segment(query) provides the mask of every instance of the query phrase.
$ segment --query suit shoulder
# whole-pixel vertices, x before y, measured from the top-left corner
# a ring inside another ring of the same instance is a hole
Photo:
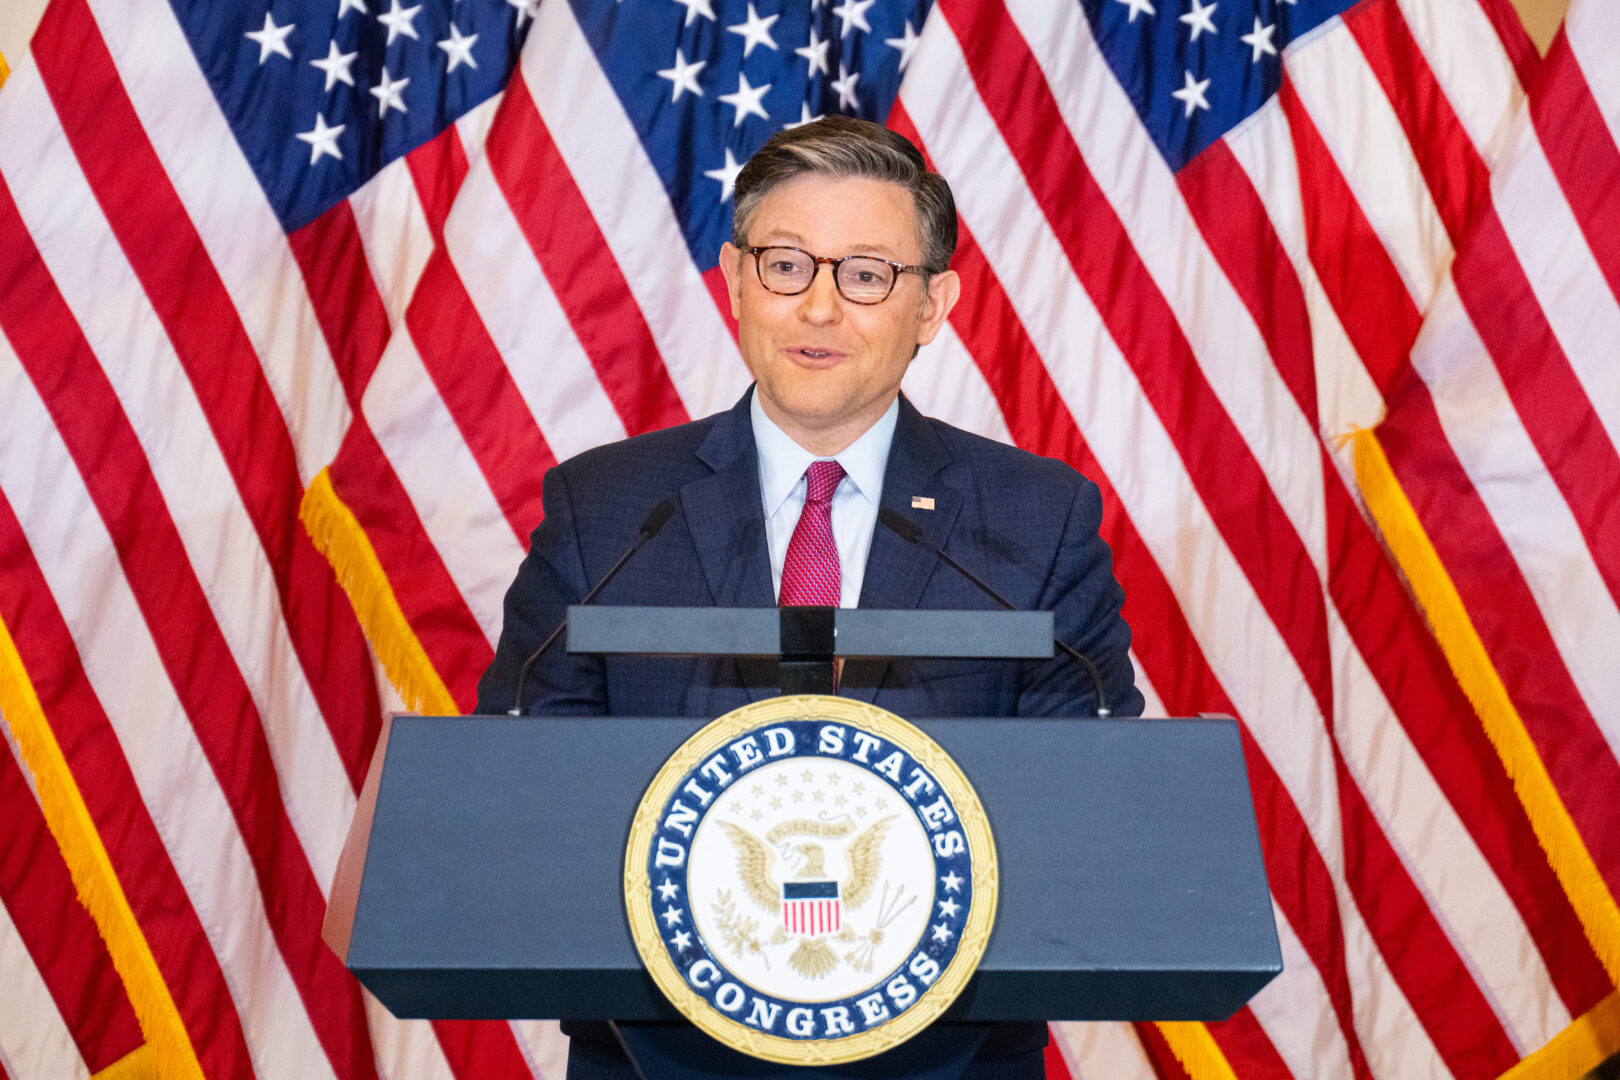
[[[1090,480],[1064,461],[1035,454],[1024,449],[981,436],[933,418],[928,419],[955,462],[972,468],[983,482],[1041,489],[1051,496],[1063,490],[1072,495],[1082,489],[1095,486]]]

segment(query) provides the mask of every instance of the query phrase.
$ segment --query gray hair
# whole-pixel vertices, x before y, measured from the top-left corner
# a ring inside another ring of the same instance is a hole
[[[782,130],[773,136],[748,160],[735,181],[732,243],[741,247],[761,201],[775,186],[801,175],[813,174],[842,179],[860,177],[898,184],[912,193],[923,254],[922,264],[931,273],[945,272],[957,242],[957,218],[954,200],[947,182],[939,173],[929,171],[921,152],[905,137],[878,124],[848,116],[833,115],[808,124]]]

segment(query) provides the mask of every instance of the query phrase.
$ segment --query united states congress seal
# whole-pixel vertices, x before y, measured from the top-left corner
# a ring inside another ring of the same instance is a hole
[[[894,714],[850,699],[804,695],[770,699],[730,712],[701,729],[669,758],[646,790],[631,826],[625,859],[625,897],[631,931],[642,961],[665,996],[693,1023],[721,1042],[750,1055],[785,1064],[833,1064],[865,1058],[895,1047],[934,1021],[958,995],[982,958],[995,916],[997,880],[995,847],[984,809],[960,768],[926,734]]]

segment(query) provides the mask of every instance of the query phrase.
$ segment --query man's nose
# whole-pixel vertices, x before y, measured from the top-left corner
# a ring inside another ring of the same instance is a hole
[[[833,267],[826,264],[818,264],[810,286],[801,296],[800,314],[802,318],[818,324],[836,321],[842,314],[842,300],[837,291]]]

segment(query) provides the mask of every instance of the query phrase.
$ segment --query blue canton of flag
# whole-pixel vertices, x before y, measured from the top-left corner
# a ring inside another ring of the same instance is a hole
[[[368,182],[384,166],[435,136],[456,118],[503,89],[515,64],[535,4],[533,0],[280,0],[270,3],[218,4],[202,0],[174,0],[175,11],[233,130],[274,209],[289,232],[303,226]]]
[[[695,263],[701,272],[714,268],[720,246],[730,238],[732,187],[743,162],[777,130],[838,112],[883,122],[892,106],[932,0],[899,3],[870,0],[813,0],[809,7],[742,0],[573,0],[574,11],[668,192]]]
[[[1172,169],[1178,171],[1209,145],[1245,121],[1276,92],[1281,82],[1283,49],[1351,7],[1355,0],[1080,0],[1110,68],[1128,94],[1142,122]]]

